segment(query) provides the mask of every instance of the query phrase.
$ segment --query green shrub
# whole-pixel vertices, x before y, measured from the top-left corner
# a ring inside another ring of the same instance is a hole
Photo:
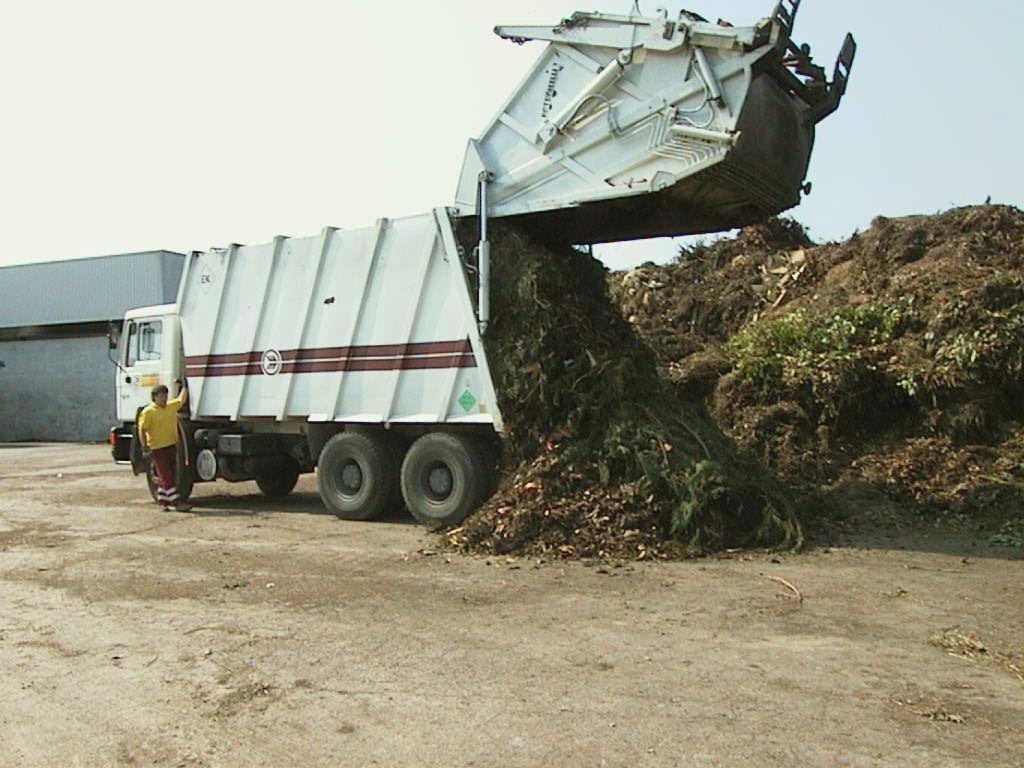
[[[999,310],[976,310],[971,317],[959,317],[963,330],[953,330],[936,344],[933,364],[926,373],[925,382],[934,389],[956,389],[968,386],[989,384],[997,386],[1012,385],[1019,382],[1024,371],[1024,302]]]
[[[781,317],[763,321],[747,326],[727,342],[725,349],[740,375],[766,395],[797,397],[814,414],[835,419],[849,400],[861,394],[877,371],[885,349],[897,337],[904,315],[899,307],[867,305],[840,309],[829,313],[799,308]]]
[[[990,537],[990,543],[994,545],[1024,548],[1024,514],[1010,519],[1004,522],[999,531]]]

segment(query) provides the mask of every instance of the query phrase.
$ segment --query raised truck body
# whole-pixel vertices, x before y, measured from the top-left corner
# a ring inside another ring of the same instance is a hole
[[[830,77],[812,61],[810,48],[792,41],[793,27],[802,0],[782,0],[771,16],[745,27],[709,22],[686,10],[671,19],[663,9],[657,17],[578,12],[552,26],[497,26],[496,34],[515,43],[546,42],[536,63],[477,139],[469,141],[456,192],[457,205],[465,216],[484,210],[491,217],[513,216],[544,236],[578,244],[713,232],[744,226],[797,205],[809,187],[805,182],[817,124],[840,107],[857,47],[848,34]]]

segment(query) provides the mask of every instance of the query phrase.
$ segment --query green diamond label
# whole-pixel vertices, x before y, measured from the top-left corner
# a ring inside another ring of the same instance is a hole
[[[468,412],[477,404],[477,400],[471,392],[467,389],[460,397],[458,400],[459,405],[463,408],[464,411]]]

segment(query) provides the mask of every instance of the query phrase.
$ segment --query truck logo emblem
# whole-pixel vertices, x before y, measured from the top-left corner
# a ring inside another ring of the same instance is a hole
[[[271,376],[278,374],[282,368],[282,357],[279,351],[272,349],[268,349],[263,354],[261,358],[260,364],[262,372],[266,375]]]

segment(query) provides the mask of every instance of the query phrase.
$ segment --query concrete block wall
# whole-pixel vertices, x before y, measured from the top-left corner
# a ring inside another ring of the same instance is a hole
[[[27,440],[66,441],[103,441],[115,420],[114,366],[109,362],[107,339],[103,336],[84,337],[0,342],[0,358],[6,365],[0,369],[0,442]]]

